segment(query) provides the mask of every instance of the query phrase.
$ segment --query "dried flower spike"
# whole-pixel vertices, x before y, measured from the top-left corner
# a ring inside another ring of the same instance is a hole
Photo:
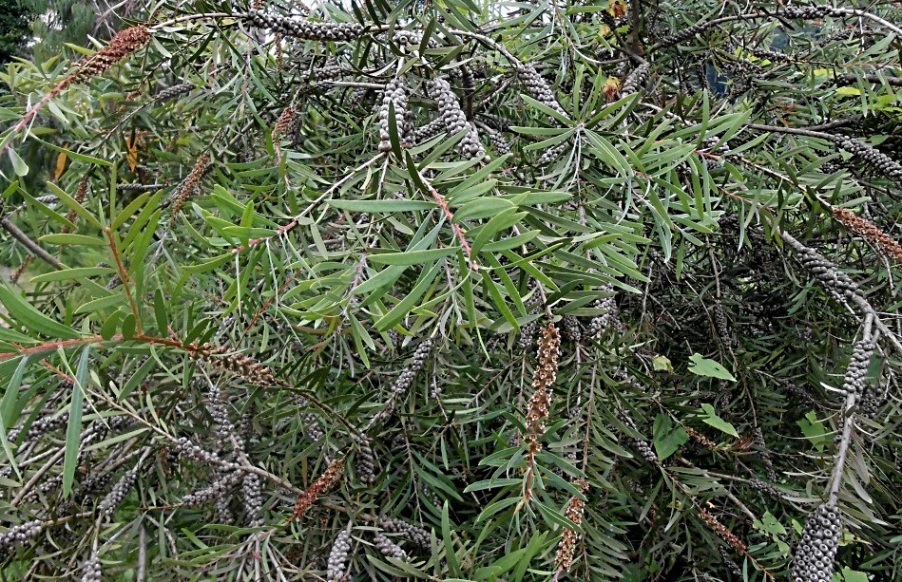
[[[70,84],[85,81],[91,77],[99,75],[110,69],[114,65],[140,49],[150,41],[150,34],[148,28],[142,25],[129,28],[122,30],[115,35],[107,46],[77,63],[77,69],[53,89],[53,92],[58,92]]]
[[[902,246],[892,237],[877,226],[865,219],[856,215],[849,210],[844,208],[834,206],[831,209],[833,216],[849,230],[856,233],[869,242],[873,244],[883,253],[894,260],[898,264],[902,264]]]
[[[538,446],[538,441],[545,429],[545,421],[549,414],[552,394],[551,389],[556,377],[560,352],[560,335],[554,322],[550,322],[542,329],[542,335],[539,341],[537,357],[538,361],[533,377],[533,384],[534,392],[529,402],[526,420],[527,433],[524,438],[534,446]]]
[[[574,553],[580,538],[580,532],[570,528],[565,528],[561,539],[559,543],[555,558],[555,564],[558,570],[569,571],[572,564]],[[578,526],[582,523],[585,501],[576,496],[572,496],[569,501],[565,513],[566,517]],[[581,479],[574,482],[574,485],[584,494],[588,489],[588,481]]]
[[[204,154],[197,159],[190,173],[178,187],[172,197],[172,204],[170,220],[170,225],[173,223],[187,199],[192,195],[199,184],[201,179],[212,166],[209,156]]]
[[[302,493],[297,499],[295,503],[292,515],[289,519],[289,522],[299,519],[304,515],[307,510],[319,497],[323,492],[335,484],[340,478],[343,468],[343,461],[339,460],[332,463],[321,476]]]

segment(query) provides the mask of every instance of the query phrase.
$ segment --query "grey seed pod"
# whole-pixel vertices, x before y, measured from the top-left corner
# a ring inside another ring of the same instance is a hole
[[[562,334],[565,339],[574,342],[579,342],[582,337],[582,332],[580,324],[577,318],[573,316],[564,316],[561,321]]]
[[[526,64],[522,64],[517,68],[516,73],[527,93],[535,99],[562,115],[566,115],[565,111],[560,105],[554,96],[553,92],[548,84],[544,79],[531,65]]]
[[[350,548],[350,532],[349,527],[341,531],[336,537],[333,543],[328,559],[326,579],[330,581],[340,581],[344,576]]]
[[[763,493],[770,495],[774,497],[780,497],[781,495],[778,489],[770,484],[760,480],[761,479],[754,479],[749,482],[750,487]]]
[[[867,390],[867,373],[871,357],[876,347],[876,343],[872,337],[867,337],[855,343],[850,361],[844,378],[843,389],[850,394],[854,394],[860,398]]]
[[[517,344],[517,349],[524,350],[530,348],[535,340],[536,330],[538,326],[538,319],[534,319],[520,327],[520,332]],[[542,295],[536,287],[537,283],[534,281],[530,281],[530,288],[533,289],[533,294],[524,306],[528,314],[532,316],[541,313],[543,306]]]
[[[249,527],[261,527],[265,524],[262,514],[263,499],[261,479],[256,473],[246,473],[243,479],[244,507]]]
[[[5,549],[22,544],[37,537],[44,530],[43,522],[39,519],[35,519],[10,528],[0,534],[0,549]]]
[[[593,317],[590,321],[588,328],[588,334],[591,338],[597,336],[612,328],[616,329],[621,327],[616,301],[613,295],[613,287],[609,285],[601,290],[610,293],[610,295],[595,301],[593,305],[594,309],[605,310],[604,314]]]
[[[406,126],[405,119],[408,101],[402,79],[394,79],[386,85],[381,102],[378,125],[380,138],[379,151],[384,152],[391,151],[389,114],[391,105],[394,104],[395,118],[400,139],[403,144],[408,145],[408,138],[404,130]]]
[[[200,505],[216,499],[226,497],[224,494],[241,479],[240,474],[234,472],[222,476],[212,482],[209,486],[186,495],[182,500],[182,504],[187,505]]]
[[[450,134],[456,134],[467,129],[467,134],[457,145],[458,151],[468,158],[489,161],[475,128],[467,119],[456,96],[453,92],[449,83],[441,78],[432,78],[427,84],[429,95],[435,100],[446,131]]]
[[[842,530],[842,524],[839,510],[835,505],[822,504],[811,514],[806,522],[802,539],[796,548],[791,571],[792,579],[804,582],[812,582],[832,579],[835,558]]]
[[[195,88],[195,84],[188,82],[177,84],[160,91],[156,96],[154,101],[158,102],[164,102],[175,98],[190,92]]]
[[[232,442],[232,436],[239,445],[244,444],[236,432],[233,424],[229,417],[229,413],[226,405],[222,400],[219,388],[215,384],[210,386],[206,398],[206,407],[213,421],[214,427],[214,431],[221,445]]]
[[[280,16],[265,14],[259,11],[252,10],[242,16],[252,26],[263,28],[269,28],[284,35],[305,40],[336,41],[345,41],[357,39],[367,33],[367,29],[362,25],[355,23],[333,23],[317,22],[301,19],[293,19]]]
[[[894,160],[890,157],[869,145],[858,140],[841,136],[832,136],[832,141],[842,148],[851,153],[855,156],[886,175],[898,181],[902,182],[902,165]]]
[[[377,548],[385,557],[405,561],[409,558],[404,550],[390,539],[381,533],[377,533],[374,537],[374,542]]]
[[[101,563],[98,555],[95,553],[88,561],[83,564],[81,582],[100,582],[102,579],[102,574]]]
[[[392,385],[391,392],[395,395],[402,395],[406,393],[412,384],[417,374],[424,366],[433,347],[433,339],[427,338],[416,349],[409,364],[396,379]]]
[[[365,436],[355,434],[354,438],[357,449],[355,459],[355,466],[357,475],[361,482],[368,486],[372,485],[376,479],[375,456],[368,440]]]
[[[181,455],[199,461],[221,465],[227,464],[215,453],[207,451],[201,447],[191,442],[186,437],[180,437],[176,443],[176,449]]]
[[[650,66],[648,62],[643,62],[628,75],[621,88],[621,94],[625,96],[637,92],[644,85],[648,78],[650,70]]]
[[[138,474],[138,467],[136,466],[126,472],[114,486],[112,490],[102,499],[98,507],[101,512],[108,516],[112,515],[115,510],[135,484]]]
[[[431,546],[431,534],[424,528],[410,524],[399,519],[391,518],[383,518],[379,521],[381,528],[388,532],[401,534],[404,538],[425,550],[429,550]]]

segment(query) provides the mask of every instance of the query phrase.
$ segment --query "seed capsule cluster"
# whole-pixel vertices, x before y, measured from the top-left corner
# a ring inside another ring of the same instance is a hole
[[[181,83],[169,87],[161,91],[156,95],[155,100],[157,102],[163,102],[174,99],[191,91],[197,87],[194,84],[189,82]]]
[[[248,522],[249,527],[261,527],[265,524],[262,515],[263,498],[261,480],[257,474],[253,473],[244,474],[243,483],[244,507]]]
[[[616,328],[620,327],[619,323],[618,308],[613,293],[613,287],[609,286],[602,290],[611,294],[601,299],[597,300],[593,303],[593,308],[605,311],[602,315],[597,315],[591,319],[588,328],[588,336],[593,337],[598,336],[606,331],[610,328]]]
[[[406,539],[423,549],[429,549],[431,545],[431,536],[429,532],[423,528],[408,523],[401,520],[390,518],[382,518],[379,525],[387,532],[400,534]]]
[[[100,560],[97,555],[93,555],[88,561],[83,564],[81,582],[100,582],[102,579],[102,572]]]
[[[573,316],[564,316],[561,321],[562,333],[563,338],[573,342],[579,342],[582,337],[582,330],[578,319]]]
[[[510,142],[506,139],[503,136],[499,131],[485,124],[480,124],[481,128],[488,136],[499,155],[505,155],[511,152],[512,148]]]
[[[436,102],[445,131],[453,135],[467,129],[467,133],[457,145],[457,150],[470,159],[481,159],[489,161],[475,128],[470,124],[448,82],[441,78],[433,78],[428,82],[427,87],[429,94]]]
[[[778,489],[772,485],[763,481],[759,479],[754,479],[749,482],[749,486],[753,489],[774,497],[780,497],[780,493]]]
[[[330,581],[338,581],[343,578],[350,549],[350,533],[349,529],[344,529],[336,536],[328,560],[326,579]]]
[[[532,346],[535,339],[536,331],[538,324],[538,319],[534,319],[520,327],[520,332],[517,344],[518,349],[524,350]],[[541,312],[543,305],[542,296],[538,289],[535,289],[536,283],[531,281],[530,285],[533,289],[533,293],[529,300],[526,302],[525,307],[529,315],[535,315]]]
[[[405,117],[407,112],[408,98],[401,79],[394,79],[387,84],[382,98],[382,104],[379,110],[379,152],[391,152],[390,131],[390,105],[394,105],[395,122],[401,141],[406,143],[405,128]]]
[[[357,475],[361,482],[368,486],[373,484],[376,480],[375,457],[373,451],[367,438],[363,436],[355,435],[355,443],[357,447],[355,462],[355,467]]]
[[[867,370],[876,345],[872,337],[867,337],[855,343],[852,354],[844,379],[843,387],[846,392],[850,394],[855,394],[859,399],[867,390]]]
[[[22,444],[28,443],[62,427],[68,423],[69,415],[69,411],[65,411],[57,416],[43,416],[35,420],[29,428]],[[21,433],[20,429],[13,428],[7,433],[7,440],[11,443],[17,441]],[[86,406],[83,410],[87,410]]]
[[[538,101],[562,115],[566,115],[565,111],[557,101],[551,88],[542,76],[531,65],[525,64],[521,64],[515,72],[529,95]]]
[[[620,93],[624,96],[637,92],[644,85],[648,78],[650,71],[650,66],[648,62],[643,62],[629,74],[622,85]]]
[[[101,512],[110,517],[134,485],[137,479],[138,473],[138,467],[136,466],[126,472],[114,486],[110,492],[102,499],[98,507]]]
[[[43,531],[44,527],[41,519],[35,519],[10,528],[6,531],[0,534],[0,550],[5,550],[14,546],[23,544],[27,541],[35,538]]]
[[[796,549],[795,556],[793,560],[791,578],[792,582],[829,582],[833,578],[834,562],[842,529],[841,516],[838,508],[834,505],[822,504],[809,517],[804,528],[802,539]]]
[[[406,561],[408,557],[405,551],[401,547],[394,543],[391,539],[380,533],[374,535],[374,542],[377,548],[386,557]]]
[[[784,234],[783,240],[798,253],[798,260],[829,292],[841,300],[854,299],[864,302],[864,297],[855,282],[838,268],[835,264],[826,259],[816,251],[803,245],[792,237]]]
[[[656,454],[649,443],[642,439],[632,439],[634,447],[647,462],[654,464],[658,464],[658,459]],[[635,423],[629,415],[626,412],[622,411],[617,414],[618,416],[623,423],[634,431],[638,432],[638,429]]]
[[[902,165],[894,160],[890,157],[873,147],[855,139],[836,136],[833,141],[840,147],[892,178],[898,181],[902,181]]]
[[[182,498],[183,505],[201,505],[215,499],[226,497],[224,494],[240,480],[240,474],[234,472],[225,475],[212,482],[209,486],[191,493]]]
[[[337,23],[315,22],[304,19],[296,19],[267,14],[252,9],[244,17],[250,25],[261,28],[269,28],[286,36],[306,40],[333,41],[347,41],[357,39],[366,33],[365,27],[357,23]]]
[[[432,138],[444,130],[445,126],[445,122],[444,118],[440,116],[423,126],[415,128],[411,133],[410,141],[414,144],[420,143]]]
[[[417,374],[425,365],[434,344],[432,338],[426,338],[416,349],[409,364],[396,379],[391,388],[392,393],[399,396],[405,394],[413,383]]]
[[[539,166],[544,166],[553,162],[559,158],[570,146],[569,140],[565,140],[559,144],[545,150],[539,157],[535,163]]]

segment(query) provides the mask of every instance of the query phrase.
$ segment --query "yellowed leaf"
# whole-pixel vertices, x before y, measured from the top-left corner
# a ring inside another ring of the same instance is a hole
[[[66,168],[68,158],[66,152],[60,152],[57,157],[53,179],[54,182],[58,180],[64,172]],[[67,149],[69,144],[64,144],[63,149]]]

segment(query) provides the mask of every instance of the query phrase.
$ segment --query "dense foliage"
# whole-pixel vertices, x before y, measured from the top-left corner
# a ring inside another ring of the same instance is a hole
[[[5,75],[0,264],[10,267],[0,287],[0,561],[3,579],[270,580],[832,580],[900,579],[902,527],[898,301],[900,144],[900,8],[687,1],[474,3],[470,0],[386,3],[362,3],[127,3],[132,24],[105,44],[7,68]]]

